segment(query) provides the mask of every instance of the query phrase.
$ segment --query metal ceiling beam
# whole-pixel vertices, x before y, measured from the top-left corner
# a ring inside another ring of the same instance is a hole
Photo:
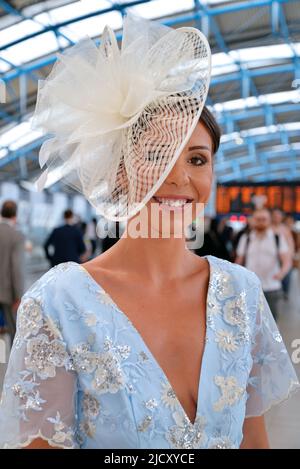
[[[260,106],[255,108],[248,108],[243,110],[235,111],[227,111],[226,114],[221,114],[218,118],[218,122],[222,125],[226,126],[226,117],[227,113],[230,113],[230,119],[234,121],[241,121],[248,120],[254,118],[259,118],[264,116],[264,111]],[[300,101],[299,103],[291,104],[292,103],[283,104],[271,105],[272,109],[272,113],[277,115],[278,114],[286,113],[299,112],[300,117]]]
[[[81,21],[115,11],[119,12],[120,8],[115,5],[111,6],[111,7],[91,12],[81,16],[52,25],[46,26],[44,24],[42,30],[27,35],[21,38],[6,44],[4,46],[0,47],[0,51],[16,45],[27,40],[34,38],[38,36],[47,32],[55,32],[59,33],[59,29]],[[127,2],[126,4],[122,4],[122,10],[138,5],[145,3],[149,3],[149,0],[137,0],[132,2]],[[25,17],[21,14],[19,15],[25,19],[30,19],[34,22],[34,18],[30,17]],[[0,0],[0,4],[4,0]]]
[[[20,11],[19,11],[11,5],[6,1],[4,0],[0,0],[0,6],[6,13],[14,15],[19,17],[23,19],[24,19],[24,17]]]
[[[225,159],[226,159],[226,152],[230,153],[233,149],[242,148],[246,146],[248,149],[248,142],[253,142],[249,144],[256,144],[269,142],[270,146],[274,140],[278,139],[278,132],[271,133],[262,135],[258,135],[244,138],[244,143],[238,146],[234,141],[226,142],[222,143],[222,152]],[[33,142],[28,145],[17,150],[12,152],[9,152],[7,156],[1,159],[0,160],[0,168],[5,166],[11,163],[20,157],[25,157],[33,151],[38,149],[46,138],[43,137]],[[299,130],[287,130],[290,137],[299,137]],[[219,151],[217,157],[217,162],[219,158]],[[236,157],[237,160],[244,157]],[[260,152],[260,149],[255,151]]]
[[[256,144],[268,143],[271,145],[273,144],[274,140],[278,140],[279,136],[278,132],[271,132],[266,134],[258,135],[254,135],[243,137],[244,142],[238,145],[235,140],[231,140],[227,142],[222,142],[223,151],[224,153],[229,152],[233,150],[237,150],[237,148],[243,149],[244,147],[248,148],[248,142],[252,141]],[[299,130],[286,130],[290,138],[293,137],[297,137],[299,142],[300,142]]]
[[[181,23],[194,21],[198,27],[205,27],[207,32],[211,29],[215,36],[218,45],[221,51],[228,53],[229,48],[216,21],[217,16],[240,11],[245,11],[249,9],[270,6],[270,11],[273,35],[277,37],[280,32],[286,43],[291,44],[288,26],[284,17],[283,4],[296,3],[299,0],[254,0],[250,2],[242,2],[217,6],[204,6],[200,4],[199,0],[195,0],[196,8],[194,12],[187,14],[179,15],[172,19],[163,21],[166,25],[173,26]],[[241,85],[241,95],[245,98],[251,95],[259,96],[253,80],[257,77],[292,73],[300,77],[300,67],[298,57],[294,54],[293,59],[290,63],[255,69],[246,69],[242,63],[236,61],[240,71],[225,75],[211,77],[211,88],[236,81]],[[228,133],[237,131],[239,122],[256,117],[263,117],[267,126],[276,122],[276,117],[282,112],[294,112],[300,110],[298,105],[284,104],[275,106],[266,105],[259,109],[247,109],[237,112],[226,112],[221,116],[220,121]],[[47,58],[39,59],[33,64],[25,64],[0,76],[9,86],[11,81],[17,78],[21,80],[20,105],[18,114],[12,117],[2,110],[1,115],[8,122],[21,121],[27,110],[26,75],[35,80],[39,79],[33,72],[54,63],[56,59],[56,53]],[[119,11],[122,15],[126,8],[145,3],[149,3],[149,0],[140,0],[120,5],[114,5],[110,8],[79,17],[53,26],[43,26],[41,31],[7,44],[4,48],[15,45],[28,39],[42,34],[48,31],[61,35],[59,28],[95,16],[112,11]],[[19,158],[25,158],[34,152],[41,142],[33,142],[32,144],[10,154],[0,162],[0,168]],[[265,136],[244,138],[247,145],[248,161],[257,158],[256,144],[261,142]],[[218,160],[223,162],[226,158],[226,153],[234,148],[236,150],[237,146],[234,141],[229,144],[224,143],[218,154]],[[17,15],[25,19],[29,19],[12,7],[4,0],[0,0],[0,5],[11,14]],[[289,142],[289,136],[294,136],[292,132],[278,132],[283,144]],[[240,164],[244,156],[234,162],[236,173],[241,173]],[[274,139],[272,134],[266,136],[266,142],[271,144]],[[260,158],[261,165],[264,158]],[[209,104],[213,104],[210,98]],[[119,32],[118,37],[122,37]]]

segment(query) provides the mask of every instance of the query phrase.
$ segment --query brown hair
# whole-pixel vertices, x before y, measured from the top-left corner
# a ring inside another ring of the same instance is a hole
[[[17,213],[17,203],[12,200],[6,200],[3,204],[1,210],[1,215],[3,218],[7,218],[10,219],[16,217]]]
[[[218,150],[220,144],[221,132],[220,126],[218,124],[214,116],[209,110],[206,106],[204,106],[199,121],[200,122],[205,126],[209,133],[211,137],[213,145],[213,154],[215,154]]]
[[[64,212],[64,219],[67,220],[72,218],[73,216],[73,211],[70,209],[66,209]]]

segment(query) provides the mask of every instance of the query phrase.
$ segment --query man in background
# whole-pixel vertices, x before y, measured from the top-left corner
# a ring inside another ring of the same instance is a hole
[[[74,216],[72,210],[69,209],[64,212],[64,225],[54,229],[44,244],[45,253],[47,258],[50,262],[52,267],[61,263],[71,261],[80,263],[80,257],[85,253],[86,249],[83,239],[83,236],[78,227],[74,226]]]
[[[264,293],[274,317],[276,321],[278,315],[278,303],[282,295],[282,280],[290,269],[291,264],[288,246],[286,241],[282,234],[278,234],[274,232],[271,226],[271,215],[269,210],[263,208],[257,210],[253,213],[252,228],[249,233],[242,236],[237,247],[237,254],[236,263],[243,265],[250,270],[256,273],[261,281]]]
[[[284,222],[284,214],[281,209],[274,209],[272,212],[272,227],[273,231],[279,235],[282,235],[285,239],[288,246],[289,253],[290,257],[291,267],[287,274],[285,276],[282,281],[282,286],[285,299],[288,299],[288,296],[292,271],[292,266],[295,253],[295,244],[294,239],[292,233],[290,229]]]
[[[0,229],[0,308],[3,314],[4,320],[4,324],[8,331],[12,343],[16,330],[16,313],[22,296],[24,292],[24,263],[25,259],[24,255],[25,249],[24,250],[25,239],[22,233],[16,230],[17,212],[17,205],[13,200],[8,200],[3,203],[1,210]]]

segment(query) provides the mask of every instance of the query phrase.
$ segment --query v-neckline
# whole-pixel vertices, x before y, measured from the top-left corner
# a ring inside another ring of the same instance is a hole
[[[194,427],[197,422],[197,419],[200,415],[200,397],[202,400],[202,389],[204,388],[203,381],[204,368],[206,363],[205,359],[206,359],[208,336],[208,319],[209,299],[210,291],[213,281],[213,271],[212,260],[210,255],[201,256],[207,260],[209,267],[209,280],[206,298],[205,325],[205,330],[204,345],[199,374],[197,396],[197,402],[194,422],[191,421],[185,410],[164,370],[149,348],[142,335],[124,311],[120,309],[109,293],[105,290],[99,282],[95,280],[88,270],[80,264],[74,263],[81,268],[84,274],[90,279],[92,283],[96,285],[100,291],[106,295],[111,305],[128,323],[139,339],[145,351],[146,352],[164,380],[165,384],[169,386],[173,392],[177,403],[181,411],[187,420],[190,426]]]

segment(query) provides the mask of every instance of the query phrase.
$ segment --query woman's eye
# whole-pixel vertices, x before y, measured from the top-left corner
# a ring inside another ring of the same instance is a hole
[[[191,157],[189,161],[191,161],[193,165],[197,166],[201,166],[207,163],[207,157],[206,157],[202,155],[199,155]]]

